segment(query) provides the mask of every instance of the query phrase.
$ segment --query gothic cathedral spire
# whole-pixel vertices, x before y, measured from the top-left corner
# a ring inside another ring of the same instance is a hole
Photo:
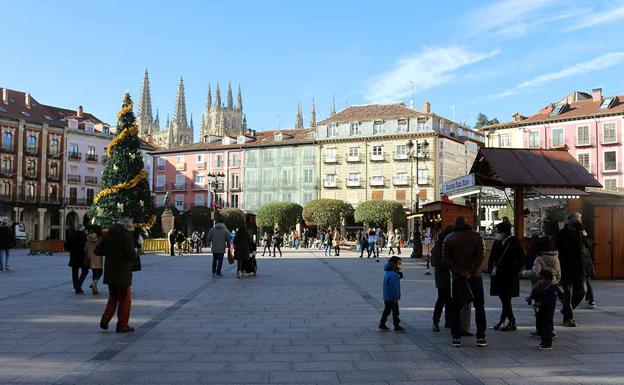
[[[242,95],[241,91],[240,82],[238,86],[237,101],[237,107],[239,112],[241,113],[243,112],[243,108]]]
[[[141,136],[146,136],[152,134],[152,125],[154,121],[153,118],[151,100],[149,81],[149,76],[146,68],[144,75],[142,90],[141,96],[138,109],[138,119],[139,132]]]
[[[234,108],[233,103],[233,97],[231,85],[231,82],[228,83],[227,98],[227,108],[228,110],[232,110]]]
[[[331,116],[337,115],[336,114],[335,97],[332,97],[332,101],[330,115]]]
[[[212,104],[211,85],[209,83],[208,87],[208,91],[206,105],[206,111],[209,111],[212,105]]]
[[[190,128],[187,119],[184,87],[182,76],[179,82],[176,99],[176,104],[172,124],[170,138],[173,136],[173,142],[169,145],[179,145],[192,140],[192,128]]]
[[[220,86],[218,82],[216,84],[216,95],[215,106],[217,109],[221,109],[222,107],[221,95]]]
[[[297,107],[296,118],[295,129],[302,129],[304,128],[303,117],[301,105],[298,101]]]
[[[312,128],[313,128],[317,127],[316,112],[315,100],[313,99],[312,98],[312,103],[310,115],[310,123],[309,127]]]

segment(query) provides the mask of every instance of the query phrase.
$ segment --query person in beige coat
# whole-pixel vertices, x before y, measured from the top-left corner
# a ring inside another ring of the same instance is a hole
[[[341,235],[339,230],[335,228],[335,232],[334,232],[332,244],[334,248],[335,254],[335,256],[339,256],[340,255],[340,251]]]
[[[92,282],[89,287],[92,289],[93,295],[99,295],[97,284],[103,273],[103,257],[95,253],[97,247],[101,240],[101,231],[97,226],[89,229],[85,246],[86,256],[89,262],[89,266],[92,271]]]

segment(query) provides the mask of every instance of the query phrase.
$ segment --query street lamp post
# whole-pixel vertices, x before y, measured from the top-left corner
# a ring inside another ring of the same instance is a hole
[[[425,161],[429,159],[429,144],[426,139],[422,143],[417,140],[415,144],[410,138],[407,143],[408,155],[410,162],[410,176],[411,180],[410,187],[410,207],[413,214],[418,214],[419,210],[419,197],[416,198],[416,202],[414,202],[414,184],[418,185],[418,179],[419,161],[421,160]],[[413,248],[411,258],[422,257],[422,245],[418,229],[420,225],[418,218],[414,218],[413,241]],[[416,163],[416,179],[414,179],[414,160]]]
[[[223,186],[224,178],[225,178],[225,174],[221,172],[213,173],[211,172],[207,174],[209,179],[208,184],[208,190],[212,189],[213,191],[212,207],[213,209],[211,213],[212,219],[214,222],[215,218],[215,213],[217,209],[217,192],[219,188]]]

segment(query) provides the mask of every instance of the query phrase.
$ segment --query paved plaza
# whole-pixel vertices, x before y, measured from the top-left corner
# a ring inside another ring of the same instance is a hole
[[[96,297],[90,294],[74,295],[65,253],[52,256],[27,256],[25,251],[14,251],[11,260],[13,271],[0,273],[0,383],[99,384],[167,383],[184,384],[206,383],[217,384],[449,384],[624,384],[624,304],[621,293],[624,286],[622,281],[595,282],[598,309],[577,311],[577,329],[556,328],[559,334],[552,352],[537,351],[538,340],[531,338],[533,311],[519,298],[514,301],[520,327],[517,332],[502,333],[488,330],[489,348],[476,348],[473,338],[463,338],[464,348],[451,348],[448,330],[437,334],[430,331],[432,306],[436,295],[432,276],[426,276],[422,261],[404,260],[401,312],[408,334],[380,333],[377,328],[381,305],[380,290],[383,264],[357,258],[347,251],[339,258],[323,258],[320,252],[285,252],[283,258],[260,258],[258,276],[236,281],[234,269],[229,265],[223,279],[212,279],[210,272],[211,259],[207,254],[177,257],[154,255],[143,256],[143,270],[134,276],[131,324],[137,327],[137,333],[121,335],[97,328],[107,295]],[[498,299],[487,296],[486,301],[489,326],[499,317]],[[528,289],[528,282],[523,282],[523,295]]]

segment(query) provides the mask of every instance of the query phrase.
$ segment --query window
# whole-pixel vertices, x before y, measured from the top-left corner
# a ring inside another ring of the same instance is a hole
[[[8,157],[6,157],[2,159],[2,172],[6,174],[11,174],[12,172],[12,159]]]
[[[360,173],[358,172],[351,172],[349,173],[348,174],[347,179],[349,183],[355,183],[359,184],[360,180]]]
[[[603,142],[604,144],[615,143],[617,142],[617,137],[615,123],[607,123],[603,125]]]
[[[563,147],[564,145],[564,132],[563,128],[553,128],[552,131],[552,147],[556,148],[559,147]]]
[[[397,131],[400,132],[407,132],[408,130],[408,123],[407,119],[399,119],[397,125]]]
[[[286,169],[282,171],[282,184],[286,186],[290,186],[292,184],[293,176],[293,171],[290,169]]]
[[[407,172],[397,172],[396,174],[395,183],[398,184],[407,184],[408,182],[408,176]]]
[[[419,169],[417,172],[417,184],[420,185],[424,185],[429,184],[428,174],[428,170],[426,169]]]
[[[156,198],[156,207],[160,207],[164,206],[165,195],[157,195]]]
[[[94,199],[94,189],[89,188],[89,189],[86,190],[86,200],[88,204],[92,204]]]
[[[59,139],[55,138],[52,138],[50,142],[50,153],[53,157],[54,156],[59,154]]]
[[[605,152],[604,153],[604,171],[616,171],[617,169],[617,156],[616,151],[607,151]]]
[[[49,199],[57,200],[58,198],[58,187],[55,185],[50,185],[48,189],[48,193]]]
[[[230,167],[238,167],[240,166],[239,155],[238,153],[231,153],[229,158],[230,162]]]
[[[176,173],[175,184],[177,188],[181,187],[184,185],[185,179],[184,175],[183,175],[179,173],[177,175]]]
[[[326,148],[324,151],[324,156],[326,161],[335,161],[336,159],[336,148]]]
[[[359,148],[357,147],[350,147],[349,150],[349,157],[352,158],[358,158],[359,156]]]
[[[232,194],[230,198],[230,207],[237,208],[239,207],[239,195],[237,194]]]
[[[178,155],[176,158],[176,163],[179,164],[183,164],[184,162],[184,155]]]
[[[373,175],[372,178],[372,185],[384,185],[384,176],[382,175]]]
[[[313,170],[311,169],[304,169],[303,172],[303,179],[304,183],[308,184],[313,183]]]
[[[59,165],[56,163],[51,163],[49,172],[51,177],[58,177],[59,175]]]
[[[194,200],[195,206],[204,206],[205,204],[205,197],[203,193],[198,193],[200,194],[195,194]]]
[[[196,159],[196,163],[198,163],[199,164],[204,162],[204,158],[203,155],[199,154],[200,155],[197,155]]]
[[[94,156],[95,154],[95,147],[93,146],[88,146],[88,151],[87,155],[90,156]]]
[[[578,126],[577,129],[577,135],[576,144],[577,146],[590,145],[589,126],[585,125],[583,126]]]
[[[27,149],[30,151],[36,151],[37,145],[37,139],[36,135],[32,134],[30,134],[27,139]]]
[[[274,180],[272,171],[263,171],[262,178],[262,182],[263,186],[268,187],[273,185]]]
[[[609,179],[604,179],[603,185],[605,190],[616,190],[617,188],[617,179],[613,178],[607,178]]]
[[[539,148],[541,147],[540,138],[540,133],[536,131],[529,131],[528,136],[528,144],[529,148]]]
[[[204,186],[205,184],[205,175],[201,174],[196,174],[195,177],[194,182],[196,186]]]
[[[327,137],[333,137],[338,136],[338,129],[336,124],[329,124],[327,127]]]
[[[2,138],[2,147],[6,149],[11,149],[13,146],[13,135],[12,133],[7,131],[8,132],[4,132]]]
[[[184,209],[184,194],[176,194],[175,197],[175,206],[179,211],[183,211]]]
[[[104,126],[103,129],[103,134],[108,135],[110,134],[110,128],[108,126]]]
[[[502,148],[506,148],[510,147],[510,134],[508,133],[502,133],[498,135],[498,147]]]
[[[239,178],[239,174],[238,173],[234,173],[230,175],[230,188],[232,189],[236,189],[240,188]]]
[[[284,192],[282,195],[282,201],[285,202],[292,202],[292,193],[290,192]]]
[[[555,105],[553,109],[549,115],[552,116],[556,116],[564,112],[564,107],[567,105],[564,103],[560,104]]]
[[[264,192],[262,197],[263,203],[268,203],[273,201],[273,196],[271,192]]]
[[[249,167],[251,166],[256,167],[257,165],[257,151],[249,151],[246,153],[245,162],[246,166]]]
[[[382,156],[382,146],[373,146],[372,153],[373,156]]]
[[[34,198],[35,196],[35,186],[32,184],[28,184],[26,187],[26,196],[29,198]]]
[[[75,143],[71,143],[70,146],[70,153],[72,153],[76,154],[80,152],[79,145]]]
[[[157,169],[160,170],[164,170],[166,162],[164,157],[158,157],[157,160]]]
[[[335,184],[336,182],[336,174],[326,174],[325,179],[326,184]]]
[[[11,195],[11,186],[10,182],[5,181],[1,183],[0,195],[4,196],[8,196]]]
[[[156,178],[156,187],[164,187],[165,185],[165,176],[163,175],[157,175]]]
[[[397,157],[402,158],[407,158],[407,146],[405,145],[397,145],[396,148],[396,153]]]
[[[34,160],[30,159],[26,161],[26,175],[29,176],[34,177],[36,174],[36,163]]]
[[[222,157],[222,155],[218,154],[220,155],[216,155],[215,160],[215,164],[217,168],[223,167],[222,166],[223,162]]]
[[[350,135],[352,136],[356,135],[360,135],[360,126],[359,122],[355,122],[350,124]]]
[[[383,133],[383,122],[381,121],[375,121],[373,124],[373,134],[379,134]]]
[[[69,190],[69,200],[71,204],[76,204],[77,202],[77,188],[75,187],[70,187]]]
[[[590,167],[590,154],[588,153],[580,153],[577,155],[578,161],[585,169],[586,169],[591,172]]]
[[[283,137],[282,133],[278,133],[274,134],[274,141],[282,141]]]
[[[602,110],[611,108],[612,105],[615,98],[613,97],[609,97],[611,98],[605,98],[601,103],[599,108]]]
[[[267,164],[272,164],[274,160],[274,151],[272,150],[267,150],[263,152],[263,162]]]

